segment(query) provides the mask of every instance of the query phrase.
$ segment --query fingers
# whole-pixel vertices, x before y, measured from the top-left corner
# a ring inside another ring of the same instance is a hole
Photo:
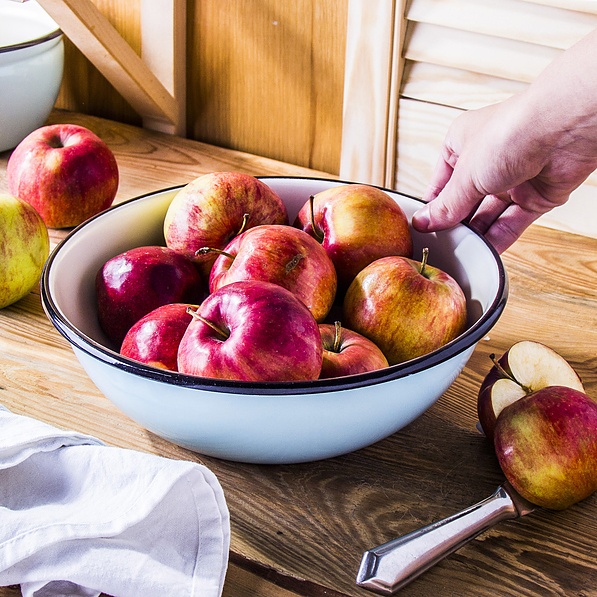
[[[521,235],[541,214],[538,212],[533,212],[526,210],[515,204],[511,204],[503,212],[489,227],[483,235],[488,242],[493,245],[498,253],[502,253],[512,245]]]
[[[434,199],[431,200],[414,214],[412,220],[413,227],[420,232],[425,232],[450,228],[467,218],[479,206],[485,195],[477,190],[472,183],[462,184],[457,176],[453,175]]]
[[[426,190],[422,197],[424,201],[428,202],[436,198],[439,193],[445,186],[450,179],[453,173],[453,167],[449,164],[450,156],[445,157],[441,156],[438,160],[434,168],[434,170]]]

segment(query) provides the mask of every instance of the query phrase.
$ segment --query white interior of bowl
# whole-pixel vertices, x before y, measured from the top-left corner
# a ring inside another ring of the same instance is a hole
[[[0,0],[0,48],[27,43],[46,36],[59,28],[57,24],[43,9],[38,3],[33,0],[25,2],[16,2],[12,0]]]
[[[98,324],[95,310],[89,308],[96,305],[94,275],[108,259],[128,249],[141,245],[164,244],[163,221],[167,209],[178,189],[162,191],[118,206],[102,214],[83,226],[64,243],[53,263],[49,278],[49,290],[61,315],[86,336],[105,346],[110,345]],[[467,297],[470,328],[494,302],[499,289],[499,273],[496,259],[482,239],[462,225],[449,231],[422,235],[414,233],[415,252],[419,254],[424,246],[429,247],[430,253],[429,263],[447,271],[460,283]],[[335,181],[285,178],[264,178],[265,182],[280,194],[286,203],[291,221],[310,194],[341,183]],[[395,193],[391,193],[410,217],[420,205],[420,201]]]

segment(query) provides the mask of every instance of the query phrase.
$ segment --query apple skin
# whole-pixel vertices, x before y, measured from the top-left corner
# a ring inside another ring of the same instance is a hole
[[[225,249],[225,253],[218,256],[212,267],[209,282],[209,290],[213,292],[229,283],[244,280],[260,280],[278,284],[294,293],[309,309],[318,322],[322,322],[330,310],[335,299],[337,286],[336,270],[326,252],[319,243],[305,232],[287,225],[263,225],[249,229],[233,239]]]
[[[215,172],[200,176],[185,186],[177,193],[167,211],[164,221],[164,234],[167,246],[197,260],[206,279],[215,257],[211,255],[203,256],[196,256],[196,251],[204,246],[223,250],[229,242],[242,231],[257,225],[268,224],[288,224],[288,215],[284,202],[270,187],[256,178],[247,174],[234,172]]]
[[[405,257],[390,256],[376,260],[358,274],[346,292],[343,305],[343,321],[347,327],[372,340],[382,351],[391,366],[432,352],[455,338],[466,329],[467,309],[465,295],[456,281],[449,274],[427,264],[424,275],[420,273],[421,263]]]
[[[19,198],[5,194],[0,194],[0,309],[12,304],[26,295],[33,289],[38,282],[44,265],[49,255],[49,237],[47,227],[35,209],[27,203]]]
[[[192,318],[187,309],[198,306],[185,303],[170,303],[159,307],[145,315],[130,328],[123,341],[120,350],[122,355],[154,367],[173,371],[177,371],[177,357],[179,344]]]
[[[298,381],[318,379],[321,370],[323,349],[317,323],[308,309],[294,294],[279,285],[261,281],[240,281],[226,285],[209,296],[199,307],[197,314],[218,328],[220,333],[200,319],[193,319],[179,344],[178,367],[180,372],[203,377],[245,381]]]
[[[372,342],[363,336],[351,330],[341,327],[340,322],[333,324],[320,324],[319,328],[323,345],[323,362],[320,377],[321,379],[338,377],[368,372],[388,367],[388,362],[381,350]]]
[[[29,134],[16,148],[10,157],[7,166],[7,181],[10,192],[31,204],[38,212],[48,227],[53,228],[73,227],[111,206],[116,195],[119,182],[119,174],[117,162],[110,148],[88,128],[70,124],[56,124],[42,127]]]
[[[549,347],[539,342],[524,340],[514,344],[499,358],[486,375],[479,389],[477,403],[477,409],[480,425],[487,438],[492,439],[497,418],[503,408],[515,401],[533,392],[548,386],[565,386],[584,392],[582,381],[574,369],[564,358]]]
[[[495,424],[494,445],[500,466],[511,485],[525,498],[536,505],[555,510],[562,510],[586,498],[597,490],[597,404],[585,394],[574,389],[561,386],[548,386],[524,397],[503,409]]]
[[[205,285],[194,263],[182,255],[166,247],[160,246],[143,246],[128,250],[108,260],[98,271],[96,277],[96,292],[100,325],[110,341],[119,348],[126,334],[133,325],[146,314],[163,305],[171,303],[182,303],[199,304],[206,294]]]
[[[294,225],[320,241],[336,267],[339,288],[344,292],[357,274],[370,263],[382,257],[393,255],[412,257],[413,246],[412,237],[407,218],[401,207],[386,193],[376,187],[360,184],[349,184],[330,188],[313,196],[313,219],[311,215],[310,200],[305,203],[298,213]]]

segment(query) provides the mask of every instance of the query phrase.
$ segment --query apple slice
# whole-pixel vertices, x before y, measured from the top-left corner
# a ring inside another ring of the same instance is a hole
[[[516,343],[497,360],[491,355],[494,365],[488,373],[481,385],[477,402],[479,421],[486,436],[492,440],[497,418],[504,408],[533,392],[549,386],[564,386],[584,392],[584,387],[576,371],[561,355],[542,343],[531,341],[521,341]]]

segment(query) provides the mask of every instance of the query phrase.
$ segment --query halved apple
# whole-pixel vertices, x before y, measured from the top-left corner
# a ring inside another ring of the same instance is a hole
[[[497,360],[491,355],[494,364],[482,383],[478,395],[477,407],[480,425],[487,438],[492,439],[497,418],[503,409],[523,397],[547,386],[564,386],[585,392],[581,379],[571,365],[559,354],[544,344],[532,341],[521,341],[516,343]]]

